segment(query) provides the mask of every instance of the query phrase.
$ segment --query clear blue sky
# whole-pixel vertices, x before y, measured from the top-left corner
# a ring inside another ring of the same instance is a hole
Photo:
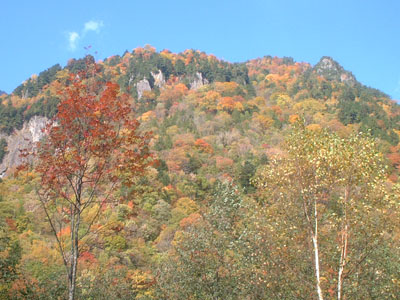
[[[291,56],[297,61],[305,61],[315,65],[322,56],[331,56],[346,69],[351,71],[361,83],[380,89],[396,99],[400,99],[400,0],[282,0],[278,1],[262,0],[229,1],[225,0],[204,1],[120,0],[109,1],[41,0],[2,0],[0,6],[0,89],[9,93],[23,81],[57,63],[64,66],[69,58],[79,58],[85,54],[84,47],[90,45],[97,53],[97,58],[102,59],[149,43],[160,51],[166,48],[176,53],[191,48],[201,50],[232,62],[242,61],[266,55],[279,56]]]

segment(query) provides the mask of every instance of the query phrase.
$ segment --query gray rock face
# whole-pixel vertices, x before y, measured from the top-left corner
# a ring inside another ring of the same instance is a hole
[[[165,84],[165,79],[163,74],[160,69],[158,72],[159,73],[155,73],[151,72],[152,77],[154,78],[154,85],[160,88],[162,88]]]
[[[209,81],[205,78],[203,78],[202,73],[198,72],[197,72],[193,81],[191,82],[190,87],[193,90],[195,90],[209,83]]]
[[[322,57],[320,61],[315,65],[314,69],[318,75],[325,77],[328,80],[334,80],[346,83],[348,84],[353,85],[357,82],[356,79],[352,73],[347,71],[338,63],[331,58],[329,57]]]
[[[151,87],[149,81],[145,78],[144,78],[136,84],[136,87],[138,95],[138,99],[141,99],[142,96],[144,91],[151,91]]]
[[[7,175],[17,166],[23,162],[23,160],[20,156],[20,150],[25,149],[29,150],[33,149],[34,145],[42,138],[44,134],[41,130],[47,125],[48,119],[44,117],[34,116],[30,121],[24,124],[22,129],[14,131],[14,133],[9,136],[4,135],[0,135],[0,138],[5,138],[7,142],[7,150],[8,152],[0,165],[0,178],[1,178]]]

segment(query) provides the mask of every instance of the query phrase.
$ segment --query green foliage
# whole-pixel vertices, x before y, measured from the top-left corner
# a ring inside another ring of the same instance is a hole
[[[92,55],[88,55],[83,58],[79,59],[71,59],[69,60],[67,65],[65,68],[70,72],[75,74],[79,72],[87,70],[88,65],[91,65],[95,63],[95,60],[93,56]]]
[[[48,118],[52,118],[57,112],[57,108],[59,103],[59,98],[55,97],[42,97],[36,102],[27,109],[24,116],[25,120],[29,120],[32,117],[37,115],[38,116],[43,116]]]
[[[399,231],[395,222],[398,218],[398,193],[387,190],[398,177],[398,146],[400,123],[400,108],[383,93],[360,84],[335,61],[329,68],[320,63],[313,68],[309,64],[296,62],[291,58],[265,57],[242,63],[229,63],[200,51],[190,50],[176,54],[165,50],[159,53],[148,46],[105,59],[97,68],[100,79],[120,83],[121,91],[130,94],[129,105],[140,122],[140,132],[150,130],[154,133],[149,146],[159,162],[146,174],[110,194],[101,207],[102,216],[96,219],[80,246],[83,252],[79,260],[77,295],[78,299],[310,299],[315,297],[315,270],[312,238],[305,215],[313,216],[313,208],[317,207],[321,274],[320,279],[325,298],[336,297],[338,281],[338,268],[345,224],[350,227],[348,253],[344,274],[343,299],[399,299]],[[33,172],[22,172],[19,179],[6,177],[0,187],[0,220],[7,220],[5,237],[0,244],[9,249],[19,244],[21,251],[15,248],[14,262],[8,255],[0,256],[14,273],[0,288],[3,298],[9,297],[10,288],[15,288],[13,299],[62,299],[66,297],[64,268],[56,258],[57,247],[44,221],[47,217],[38,209],[33,184],[38,181]],[[12,94],[0,96],[0,130],[8,135],[35,115],[51,118],[57,113],[59,99],[54,89],[70,87],[72,83],[67,77],[68,72],[81,72],[95,61],[89,56],[68,63],[64,70],[55,66],[29,79]],[[60,235],[67,254],[70,250],[67,215],[69,207],[65,207],[58,212],[57,224],[64,228]],[[393,164],[390,180],[376,173],[388,151]],[[145,77],[153,89],[137,99],[136,84]],[[308,129],[290,130],[292,124],[303,117]],[[201,75],[205,86],[190,90],[191,84]],[[350,200],[344,201],[345,181],[351,186]],[[165,80],[161,86],[156,85],[155,76],[160,70]],[[104,182],[95,194],[104,195],[110,183]],[[83,214],[84,222],[96,215],[96,208]],[[0,159],[6,149],[5,140],[0,140]],[[81,226],[81,234],[88,228],[88,224]]]
[[[162,299],[259,299],[266,296],[265,290],[256,283],[257,276],[255,270],[263,270],[262,266],[252,259],[256,244],[253,240],[258,237],[251,223],[252,215],[255,211],[249,202],[244,202],[238,189],[229,183],[217,184],[213,200],[207,213],[202,218],[193,216],[193,220],[182,231],[175,234],[174,248],[161,266],[157,288],[157,296]]]
[[[26,107],[25,106],[18,108],[13,107],[10,101],[8,104],[4,106],[1,102],[0,105],[0,131],[1,131],[7,134],[11,134],[14,129],[17,128],[17,129],[21,128],[24,120],[23,113],[25,111]]]
[[[201,160],[195,155],[191,155],[187,154],[188,159],[187,163],[184,164],[182,168],[183,170],[186,174],[190,174],[191,173],[196,174],[200,168],[201,168],[202,164]]]
[[[38,77],[33,79],[31,78],[24,83],[17,87],[13,92],[15,94],[19,96],[24,98],[33,97],[37,96],[39,92],[43,89],[43,87],[51,83],[55,78],[57,72],[61,70],[61,65],[57,64],[40,73]]]
[[[0,104],[0,131],[10,135],[14,129],[21,129],[23,123],[28,121],[34,116],[44,116],[50,118],[56,114],[59,101],[58,97],[43,97],[33,104],[34,105],[28,106],[24,105],[17,108],[13,106],[9,101],[7,105]]]
[[[0,252],[6,254],[6,256],[2,256],[0,260],[1,274],[2,281],[9,282],[16,278],[17,274],[16,268],[21,258],[21,248],[19,242],[15,238],[11,238],[7,231],[3,226],[0,233]]]

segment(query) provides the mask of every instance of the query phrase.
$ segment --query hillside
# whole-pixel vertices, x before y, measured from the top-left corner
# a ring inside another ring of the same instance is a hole
[[[324,57],[314,66],[288,58],[266,56],[241,63],[230,63],[196,50],[188,50],[178,54],[165,50],[158,52],[149,46],[104,59],[96,64],[98,81],[118,83],[121,93],[128,93],[132,110],[140,124],[140,132],[151,132],[150,150],[158,162],[130,188],[121,188],[113,193],[114,203],[107,206],[96,221],[92,234],[82,247],[78,283],[78,299],[308,299],[314,298],[313,262],[308,260],[312,246],[295,207],[287,206],[288,217],[283,207],[271,205],[275,196],[267,190],[269,180],[265,170],[276,167],[275,160],[284,160],[292,155],[287,145],[295,140],[294,127],[300,122],[304,128],[303,141],[326,141],[319,146],[338,144],[360,132],[370,136],[382,161],[377,162],[368,156],[368,163],[347,171],[360,180],[351,196],[355,199],[372,199],[382,192],[375,186],[375,194],[369,190],[371,183],[361,181],[375,171],[365,165],[389,164],[385,174],[370,179],[389,190],[384,203],[377,201],[362,207],[355,207],[351,246],[354,251],[350,256],[345,277],[347,300],[359,295],[366,299],[395,299],[400,295],[398,250],[400,231],[395,222],[398,216],[398,194],[392,190],[397,186],[400,161],[400,105],[378,90],[365,86],[330,57]],[[0,173],[3,177],[0,190],[0,218],[2,225],[0,251],[0,265],[10,266],[9,279],[0,280],[0,292],[21,300],[27,295],[33,299],[61,299],[66,293],[64,269],[44,213],[39,205],[35,191],[39,179],[33,171],[14,176],[15,167],[21,163],[18,149],[29,147],[43,136],[41,130],[56,113],[61,91],[71,84],[70,73],[76,73],[95,63],[92,56],[71,61],[64,67],[56,65],[27,80],[10,94],[0,95]],[[331,180],[333,192],[323,191],[325,200],[318,204],[328,216],[321,221],[322,249],[321,285],[326,293],[336,293],[338,273],[329,267],[338,261],[334,231],[342,225],[343,212],[339,206],[341,180]],[[344,146],[350,158],[340,157],[335,162],[363,162],[363,149],[370,149],[361,142],[353,140],[353,148]],[[300,183],[288,180],[283,193]],[[69,237],[67,222],[64,230],[57,235]],[[306,158],[316,153],[303,148]],[[366,240],[365,248],[356,244]],[[337,176],[346,166],[331,176]],[[289,235],[289,226],[295,233]]]

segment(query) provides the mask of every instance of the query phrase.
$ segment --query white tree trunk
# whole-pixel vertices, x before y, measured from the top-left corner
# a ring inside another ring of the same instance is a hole
[[[319,300],[323,300],[323,295],[320,283],[320,269],[319,258],[318,237],[318,218],[317,203],[315,200],[314,205],[314,214],[315,222],[314,233],[312,237],[314,251],[315,267],[315,271],[317,286],[317,290],[318,298]]]
[[[350,187],[346,186],[345,190],[344,201],[344,227],[342,222],[341,245],[341,253],[339,265],[337,284],[337,299],[340,300],[342,299],[343,276],[343,274],[344,268],[346,264],[347,253],[348,237],[348,231],[347,208],[347,203],[349,199],[350,191]]]
[[[346,263],[347,249],[347,243],[348,239],[347,238],[347,233],[348,227],[349,226],[345,225],[345,230],[342,234],[342,241],[341,254],[340,261],[339,265],[337,290],[338,290],[337,299],[340,300],[342,295],[342,289],[343,281],[342,279],[344,267]]]

